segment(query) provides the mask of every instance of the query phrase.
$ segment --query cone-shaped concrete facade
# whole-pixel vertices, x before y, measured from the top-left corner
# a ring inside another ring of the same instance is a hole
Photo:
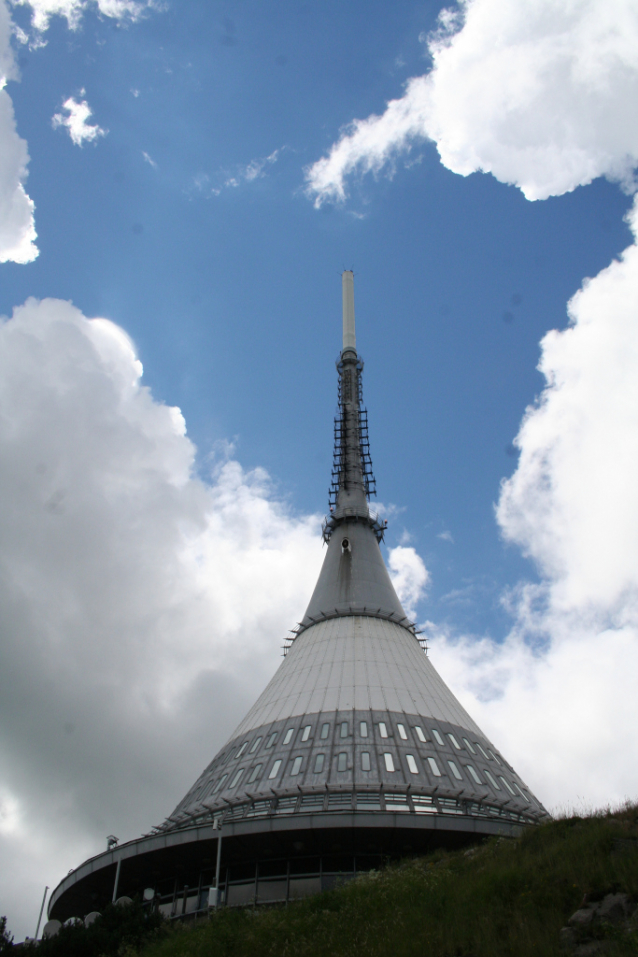
[[[184,913],[206,907],[220,825],[223,835],[222,898],[228,904],[288,899],[329,886],[337,874],[347,876],[387,858],[491,834],[514,834],[547,816],[544,809],[510,765],[462,707],[435,670],[391,583],[379,546],[385,525],[368,507],[373,485],[361,386],[362,362],[356,351],[352,273],[343,274],[344,345],[338,363],[339,395],[330,515],[324,524],[326,555],[314,593],[278,671],[239,726],[166,821],[151,834],[85,863],[54,891],[49,915],[66,917],[85,908],[92,887],[93,901],[108,889],[119,860],[117,892],[132,894],[153,886],[166,913],[179,917],[182,898]]]
[[[362,362],[356,351],[352,272],[343,273],[344,346],[339,359],[339,403],[336,423],[331,515],[323,527],[327,550],[317,585],[288,653],[271,682],[224,747],[171,815],[168,828],[216,808],[250,807],[250,801],[273,801],[268,811],[276,811],[277,794],[299,794],[297,812],[320,797],[327,808],[333,795],[344,798],[344,789],[362,790],[352,798],[355,811],[361,798],[365,809],[384,792],[401,789],[400,800],[417,813],[425,807],[438,814],[437,794],[445,794],[447,802],[456,801],[456,816],[480,816],[487,801],[493,818],[498,807],[507,820],[537,819],[545,813],[528,789],[448,689],[428,659],[391,583],[379,546],[384,526],[369,509],[371,470],[367,446],[367,415],[362,406]]]

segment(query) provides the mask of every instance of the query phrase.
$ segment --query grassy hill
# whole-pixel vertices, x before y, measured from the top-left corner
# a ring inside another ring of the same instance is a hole
[[[602,953],[613,955],[638,954],[638,908],[628,921],[627,916],[638,896],[638,805],[627,806],[618,812],[566,818],[529,830],[519,840],[494,839],[468,850],[449,853],[439,852],[365,875],[337,889],[284,908],[223,910],[195,926],[160,928],[155,939],[139,950],[127,950],[143,957],[545,957]],[[611,900],[606,895],[620,892],[626,893],[624,918],[615,922],[594,921],[576,932],[570,949],[565,950],[559,931],[584,901]]]
[[[168,937],[144,948],[142,957],[458,957],[547,957],[565,955],[559,932],[585,899],[600,900],[610,893],[624,891],[638,902],[638,806],[628,806],[618,813],[561,819],[531,830],[518,840],[495,839],[477,848],[446,854],[441,852],[361,877],[347,885],[283,909],[226,911],[194,929],[173,929]],[[638,954],[638,930],[629,933],[626,924],[599,924],[582,935],[587,939],[604,938],[609,954]]]

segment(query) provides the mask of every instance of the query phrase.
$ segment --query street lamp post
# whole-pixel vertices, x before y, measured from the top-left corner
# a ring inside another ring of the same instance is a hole
[[[46,885],[43,897],[39,916],[34,940],[37,940],[38,938],[39,931],[46,898],[49,887]]]

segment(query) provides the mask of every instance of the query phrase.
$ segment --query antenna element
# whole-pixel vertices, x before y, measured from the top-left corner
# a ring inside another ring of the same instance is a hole
[[[356,353],[355,323],[354,304],[354,295],[353,272],[349,270],[342,272],[343,323],[343,352],[350,349]]]

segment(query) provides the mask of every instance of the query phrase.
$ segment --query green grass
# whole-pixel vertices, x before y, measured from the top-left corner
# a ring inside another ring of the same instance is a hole
[[[617,841],[638,838],[638,806],[628,806],[619,812],[561,819],[535,828],[517,840],[495,839],[468,851],[440,852],[365,875],[337,889],[283,908],[223,910],[195,927],[173,927],[140,951],[141,957],[315,957],[517,957],[565,957],[559,943],[559,931],[587,894],[599,895],[618,890],[627,891],[638,901],[638,849]],[[638,954],[638,935],[616,940],[609,954]]]

